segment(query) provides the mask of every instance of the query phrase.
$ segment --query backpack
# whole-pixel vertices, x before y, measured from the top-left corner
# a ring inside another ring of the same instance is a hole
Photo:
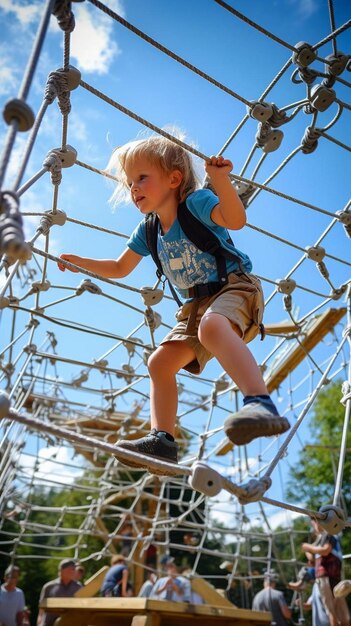
[[[220,241],[213,231],[195,217],[187,207],[185,202],[178,204],[177,217],[181,227],[187,238],[202,251],[211,254],[215,257],[217,268],[218,280],[195,285],[189,289],[189,297],[194,298],[199,298],[214,295],[228,283],[228,277],[226,263],[226,259],[236,260],[239,266],[241,273],[245,274],[240,257],[234,251],[232,252],[222,247]],[[157,238],[159,226],[159,219],[156,213],[149,213],[145,217],[146,242],[152,257],[156,265],[156,275],[160,280],[164,275],[162,265],[158,256],[157,247]],[[172,284],[168,281],[171,292],[178,305],[181,306],[182,304]],[[228,244],[234,245],[232,239],[228,237]]]

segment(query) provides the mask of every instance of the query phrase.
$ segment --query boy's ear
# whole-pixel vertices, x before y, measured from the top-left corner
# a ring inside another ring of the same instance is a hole
[[[170,175],[170,182],[171,188],[175,188],[179,187],[183,179],[183,174],[178,170],[173,170]]]

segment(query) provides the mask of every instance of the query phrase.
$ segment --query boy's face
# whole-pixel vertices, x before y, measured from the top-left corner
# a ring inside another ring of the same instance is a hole
[[[158,166],[152,163],[142,155],[134,159],[132,163],[128,164],[125,169],[129,188],[130,188],[132,200],[142,214],[147,214],[151,212],[156,212],[163,208],[173,205],[176,201],[177,195],[177,188],[181,182],[177,182],[177,177],[174,172],[167,174]]]

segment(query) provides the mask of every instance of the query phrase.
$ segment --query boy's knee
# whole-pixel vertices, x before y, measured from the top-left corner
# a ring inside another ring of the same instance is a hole
[[[213,338],[213,335],[216,329],[217,323],[217,318],[216,314],[205,314],[202,318],[199,325],[198,330],[198,337],[200,342],[203,343],[209,338]]]
[[[161,353],[160,348],[157,348],[149,357],[147,362],[147,366],[150,373],[159,367],[161,360]]]
[[[171,373],[173,366],[172,352],[167,343],[158,347],[150,356],[147,364],[149,373],[151,377],[160,373],[164,373],[166,372]]]

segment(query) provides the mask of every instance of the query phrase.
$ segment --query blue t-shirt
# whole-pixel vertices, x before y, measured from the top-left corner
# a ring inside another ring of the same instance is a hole
[[[122,580],[122,575],[124,570],[128,569],[125,564],[116,564],[111,567],[108,571],[104,579],[101,589],[101,594],[112,591]]]
[[[183,298],[188,298],[188,289],[196,284],[202,284],[218,280],[216,261],[214,256],[199,249],[188,239],[183,231],[177,217],[169,231],[163,236],[159,230],[157,246],[158,254],[165,275]],[[252,271],[252,264],[248,256],[227,242],[229,235],[227,229],[214,223],[211,218],[212,209],[219,203],[218,197],[209,189],[200,189],[190,194],[186,199],[186,204],[191,213],[213,231],[220,241],[223,247],[234,252],[240,258],[242,269],[246,272]],[[145,221],[144,220],[135,228],[126,245],[139,255],[146,256],[150,254],[146,239]],[[237,271],[241,269],[237,260],[226,260],[228,273]]]
[[[16,589],[12,591],[6,591],[4,584],[0,589],[0,624],[3,624],[5,626],[17,626],[17,618],[16,620],[17,613],[23,612],[25,606],[25,602],[24,595],[22,590],[16,587]]]

